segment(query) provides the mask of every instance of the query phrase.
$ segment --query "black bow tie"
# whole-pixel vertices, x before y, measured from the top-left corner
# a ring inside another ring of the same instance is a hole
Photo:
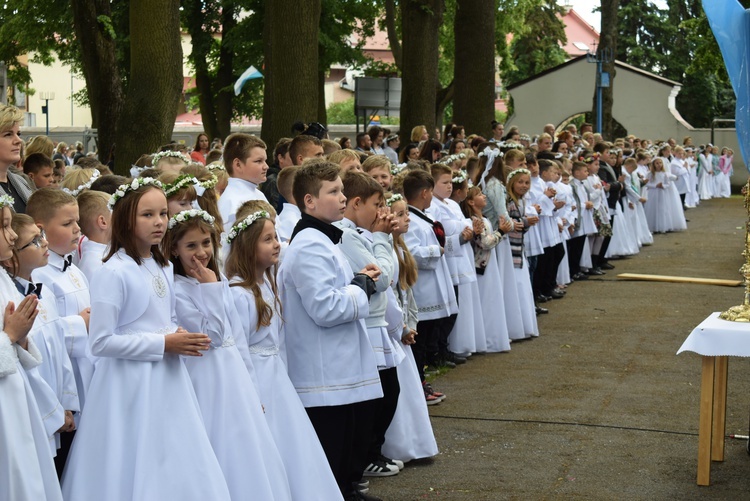
[[[64,257],[64,261],[62,271],[65,272],[69,266],[70,267],[72,264],[72,254]]]
[[[27,296],[31,294],[33,294],[37,296],[37,297],[41,299],[41,293],[43,284],[41,283],[29,283],[26,290],[25,295]]]

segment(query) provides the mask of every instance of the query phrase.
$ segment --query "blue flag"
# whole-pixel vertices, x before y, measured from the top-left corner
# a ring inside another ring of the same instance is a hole
[[[703,0],[702,5],[713,33],[719,45],[736,98],[736,108],[735,113],[736,127],[741,154],[746,165],[750,169],[748,154],[750,153],[750,70],[748,66],[750,27],[750,11],[746,10],[737,0]]]
[[[234,85],[234,91],[236,96],[239,95],[245,83],[249,80],[253,79],[262,78],[262,74],[253,66],[251,65],[239,78]]]

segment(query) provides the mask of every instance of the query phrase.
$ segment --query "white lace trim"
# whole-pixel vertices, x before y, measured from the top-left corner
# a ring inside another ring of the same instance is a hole
[[[263,356],[273,356],[278,355],[279,351],[279,347],[277,345],[269,346],[262,346],[257,344],[255,345],[251,345],[248,349],[251,354],[255,354]]]

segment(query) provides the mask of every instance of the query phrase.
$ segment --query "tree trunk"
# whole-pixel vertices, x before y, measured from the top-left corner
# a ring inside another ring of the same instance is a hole
[[[71,0],[75,32],[81,52],[82,69],[86,83],[87,93],[92,115],[92,126],[97,129],[97,145],[100,160],[105,163],[115,143],[118,118],[122,109],[124,98],[122,80],[116,58],[115,40],[111,38],[105,25],[98,20],[100,15],[111,19],[112,11],[110,2],[106,0]]]
[[[491,137],[491,122],[494,118],[495,86],[495,50],[494,46],[495,18],[494,2],[486,0],[458,0],[454,25],[455,47],[455,61],[462,61],[454,67],[454,85],[461,91],[456,93],[453,99],[453,118],[455,122],[464,126],[467,132],[480,134],[487,138]]]
[[[394,0],[385,0],[385,22],[389,43],[396,67],[400,70],[402,70],[402,52],[401,45],[396,28],[396,14],[395,9],[396,9]]]
[[[264,141],[272,148],[280,138],[289,136],[292,125],[298,121],[309,122],[317,119],[319,95],[318,40],[318,32],[321,10],[321,0],[309,0],[302,2],[295,0],[267,0],[266,5],[266,23],[265,27],[268,31],[268,42],[265,46],[265,74],[263,119],[261,135]]]
[[[434,136],[436,100],[438,80],[438,67],[439,47],[438,32],[443,19],[444,0],[401,0],[401,4],[403,38],[402,45],[402,90],[400,116],[400,130],[403,144],[408,143],[411,129],[419,125],[424,125],[430,134]]]
[[[602,65],[602,71],[609,73],[609,87],[602,88],[602,130],[600,131],[605,139],[610,140],[614,140],[613,136],[615,125],[612,114],[615,73],[615,60],[617,53],[617,12],[619,0],[602,0],[601,5],[601,29],[600,44],[598,48],[599,55],[609,54],[609,56]],[[594,97],[594,115],[596,118],[596,97]]]
[[[326,71],[321,69],[318,73],[318,102],[317,121],[322,124],[327,125],[327,113],[325,97],[325,91]]]
[[[214,94],[214,87],[210,73],[208,57],[212,47],[213,41],[212,32],[205,30],[204,9],[205,3],[201,0],[185,0],[184,5],[187,30],[191,38],[192,51],[189,57],[194,69],[196,87],[198,91],[198,99],[201,118],[205,132],[211,138],[217,137],[218,130]]]
[[[130,4],[130,45],[131,55],[130,78],[123,108],[118,125],[115,169],[119,173],[127,173],[131,164],[143,154],[155,152],[159,146],[168,142],[171,138],[183,85],[180,31],[179,0],[132,0]]]

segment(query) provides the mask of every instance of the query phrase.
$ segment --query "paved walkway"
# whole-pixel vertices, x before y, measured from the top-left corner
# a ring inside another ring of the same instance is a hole
[[[540,317],[540,338],[513,344],[510,354],[475,355],[472,361],[435,380],[434,386],[448,395],[446,401],[429,409],[441,453],[432,460],[412,462],[396,477],[371,480],[371,492],[389,501],[421,500],[580,499],[659,499],[746,498],[750,489],[749,461],[745,441],[728,440],[725,462],[712,467],[712,486],[700,488],[696,483],[700,356],[693,354],[675,355],[686,335],[709,314],[742,302],[743,289],[703,285],[616,281],[615,273],[628,272],[730,279],[739,279],[746,215],[740,197],[709,201],[688,212],[688,232],[657,235],[654,245],[643,248],[639,256],[614,262],[617,269],[596,280],[572,284],[565,299],[548,303],[550,314]],[[747,435],[750,407],[750,360],[730,359],[727,432]]]

